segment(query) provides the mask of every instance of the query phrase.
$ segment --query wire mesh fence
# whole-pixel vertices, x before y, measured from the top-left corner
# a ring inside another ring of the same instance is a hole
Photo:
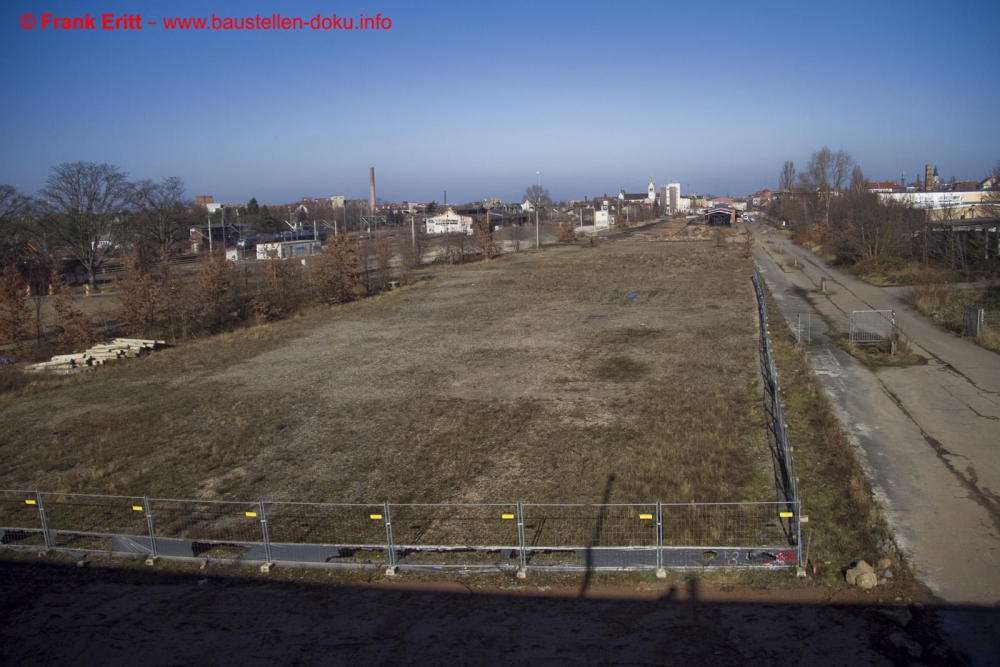
[[[85,553],[92,552],[169,558],[358,567],[521,570],[636,570],[660,568],[761,567],[793,566],[798,562],[797,503],[662,504],[350,504],[149,499],[144,497],[0,491],[0,546]]]
[[[8,547],[47,547],[42,513],[41,515],[37,491],[0,491],[0,545]]]
[[[179,558],[212,558],[222,560],[242,560],[258,562],[270,562],[266,546],[266,530],[262,514],[262,502],[203,501],[168,499],[149,499],[151,524],[155,529],[150,538],[155,541],[155,555]]]
[[[882,343],[889,340],[896,327],[894,311],[890,310],[867,310],[863,311],[853,311],[850,318],[849,333],[849,342],[862,344],[871,343]]]
[[[779,521],[778,525],[786,528],[788,541],[795,549],[793,561],[802,567],[802,550],[800,504],[798,489],[798,477],[780,397],[777,372],[770,336],[766,303],[763,288],[763,281],[755,266],[752,276],[757,301],[760,329],[761,362],[765,388],[767,421],[769,425],[769,438],[775,463],[776,482],[786,501],[785,507],[778,511],[779,519],[788,519],[787,524]],[[760,525],[759,520],[751,525]],[[726,558],[733,557],[727,553]]]
[[[87,551],[112,553],[119,550],[116,541],[129,540],[136,544],[136,551],[151,553],[151,548],[144,543],[148,542],[147,504],[143,497],[72,494],[40,493],[44,508],[50,547]]]
[[[280,502],[264,502],[271,556],[276,561],[310,564],[338,564],[384,565],[389,561],[384,504],[339,504]]]
[[[396,504],[389,505],[394,554],[398,565],[420,565],[476,567],[517,567],[520,551],[517,503],[508,504],[474,505]]]
[[[1000,310],[989,310],[972,306],[963,306],[963,335],[978,339],[983,336],[989,334],[1000,334]]]
[[[661,546],[658,504],[609,504],[575,505],[565,504],[523,505],[526,559],[528,567],[553,567],[580,569],[632,569],[653,568],[659,565],[657,550]]]

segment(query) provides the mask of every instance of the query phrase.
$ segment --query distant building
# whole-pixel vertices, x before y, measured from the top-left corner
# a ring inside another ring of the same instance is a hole
[[[869,182],[867,188],[869,192],[880,193],[900,192],[904,188],[894,181],[884,181],[882,182]]]
[[[605,229],[610,227],[613,220],[613,213],[606,208],[596,209],[594,213],[594,225],[596,229]]]
[[[654,204],[657,200],[655,185],[652,176],[649,180],[646,193],[626,193],[623,188],[619,192],[618,198],[620,203],[627,204]]]
[[[667,187],[667,205],[670,214],[675,214],[681,210],[679,200],[681,199],[680,192],[680,183],[670,183]]]
[[[449,207],[444,213],[427,218],[426,223],[426,233],[431,234],[458,233],[473,234],[473,220],[471,216],[466,216],[456,213],[453,208]]]
[[[344,208],[345,204],[345,197],[342,195],[334,195],[329,198],[333,208]]]

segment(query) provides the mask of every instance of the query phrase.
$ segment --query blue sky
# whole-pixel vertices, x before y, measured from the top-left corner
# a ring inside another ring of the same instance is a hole
[[[219,201],[277,203],[313,196],[367,197],[368,166],[375,166],[379,196],[389,200],[429,200],[470,201],[494,196],[516,201],[540,171],[543,182],[557,199],[644,189],[649,176],[701,192],[736,195],[774,186],[783,159],[804,167],[811,152],[825,145],[850,151],[872,179],[912,178],[929,162],[937,164],[942,177],[979,178],[1000,158],[1000,77],[995,72],[1000,9],[996,3],[778,2],[471,3],[319,2],[196,2],[8,0],[0,9],[0,81],[3,87],[0,180],[32,193],[42,186],[51,165],[78,160],[114,163],[138,178],[182,177],[191,195],[209,193]],[[393,26],[388,31],[165,31],[162,17],[270,15],[277,12],[289,17],[389,15]],[[20,27],[23,13],[76,16],[133,13],[162,24],[137,31],[60,32]]]

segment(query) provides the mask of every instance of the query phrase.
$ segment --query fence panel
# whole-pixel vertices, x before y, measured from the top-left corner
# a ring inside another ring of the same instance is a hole
[[[719,503],[715,504],[666,504],[662,506],[664,566],[670,568],[713,567],[781,567],[797,565],[798,555],[797,505],[790,503]]]
[[[41,517],[37,503],[37,494],[33,491],[0,491],[0,545],[10,547],[23,547],[44,548],[46,544]]]
[[[382,504],[337,504],[282,502],[264,502],[272,560],[293,563],[327,563],[385,564],[388,560],[385,522]]]
[[[401,565],[457,566],[479,568],[517,568],[519,561],[519,546],[516,503],[470,505],[391,504],[389,508],[392,522],[393,539],[397,561]]]
[[[967,305],[963,307],[963,335],[974,338],[978,338],[985,311],[974,306]]]
[[[524,504],[525,543],[528,567],[537,568],[629,570],[634,569],[651,569],[657,567],[657,504],[603,504],[599,505],[555,504]]]
[[[256,562],[264,562],[268,559],[260,513],[261,507],[260,502],[199,501],[166,499],[148,499],[155,530],[157,551],[160,556],[186,558],[210,558],[224,560],[240,560]]]
[[[41,493],[50,537],[50,547],[78,551],[137,553],[150,554],[151,550],[145,503],[143,497],[73,494]]]
[[[882,343],[890,338],[895,328],[894,310],[870,310],[868,311],[853,311],[850,320],[849,340],[854,343]]]

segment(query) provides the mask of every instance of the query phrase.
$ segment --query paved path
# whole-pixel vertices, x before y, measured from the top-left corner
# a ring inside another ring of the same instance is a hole
[[[952,335],[902,304],[897,291],[871,286],[828,266],[824,260],[775,233],[759,232],[754,258],[787,321],[794,326],[798,313],[811,313],[813,345],[806,350],[809,360],[832,399],[839,418],[856,445],[901,545],[930,589],[946,603],[996,605],[1000,602],[1000,355]],[[830,344],[825,334],[831,325],[845,331],[851,310],[895,309],[897,323],[926,363],[906,368],[885,368],[874,371]],[[963,626],[967,619],[958,615],[950,619],[955,640],[969,653],[983,657],[985,647],[996,646],[996,629]],[[796,257],[805,269],[791,269],[785,265]],[[829,295],[818,293],[821,279],[826,279]]]

